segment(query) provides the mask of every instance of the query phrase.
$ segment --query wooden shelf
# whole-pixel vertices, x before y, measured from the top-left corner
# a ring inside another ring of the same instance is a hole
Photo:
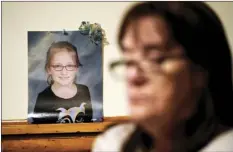
[[[2,124],[2,135],[14,135],[33,134],[39,134],[66,133],[88,133],[101,132],[105,129],[104,128],[113,123],[115,123],[127,120],[129,118],[122,116],[120,117],[106,117],[103,122],[90,123],[86,123],[66,124],[28,124],[26,120],[7,121],[3,121]]]
[[[128,121],[128,117],[124,116],[118,117],[105,117],[103,122],[93,123],[87,123],[65,124],[28,124],[26,120],[22,120],[2,121],[2,147],[4,152],[11,152],[15,151],[20,152],[41,152],[41,151],[45,152],[50,151],[63,152],[67,151],[72,152],[86,152],[91,150],[92,143],[97,135],[103,131],[106,127],[112,124],[117,123]]]

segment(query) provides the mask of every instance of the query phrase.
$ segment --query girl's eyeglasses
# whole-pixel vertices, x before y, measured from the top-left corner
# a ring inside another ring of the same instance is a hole
[[[73,71],[78,67],[75,65],[67,65],[65,66],[61,65],[51,65],[52,68],[56,71],[62,71],[64,67],[67,71]]]

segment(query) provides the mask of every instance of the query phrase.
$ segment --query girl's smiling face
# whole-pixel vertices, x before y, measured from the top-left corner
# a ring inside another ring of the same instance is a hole
[[[51,48],[54,50],[50,50],[55,52],[52,57],[50,61],[49,67],[47,68],[47,72],[49,76],[50,74],[53,80],[56,85],[64,86],[68,86],[74,83],[77,70],[77,65],[74,57],[74,53],[73,52],[69,52],[65,49],[67,48]]]

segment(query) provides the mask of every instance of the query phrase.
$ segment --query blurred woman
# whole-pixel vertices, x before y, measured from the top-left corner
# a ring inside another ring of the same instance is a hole
[[[233,102],[231,55],[230,49],[226,38],[222,24],[213,10],[203,2],[165,2],[146,2],[140,3],[130,9],[126,14],[121,25],[118,40],[123,56],[122,60],[113,63],[110,65],[112,72],[119,71],[120,67],[124,69],[122,73],[114,73],[126,79],[130,112],[130,122],[114,126],[107,130],[97,138],[93,145],[93,151],[144,152],[144,151],[163,152],[183,152],[210,151],[233,151],[233,147],[226,140],[233,140],[233,121],[232,117],[233,113],[232,107],[230,103]],[[224,133],[225,140],[222,144],[222,149],[211,149],[210,143]]]

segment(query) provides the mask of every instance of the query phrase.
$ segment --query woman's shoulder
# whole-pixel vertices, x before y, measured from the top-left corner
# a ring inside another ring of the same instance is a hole
[[[115,151],[120,152],[121,149],[124,144],[133,132],[135,131],[136,127],[137,126],[132,123],[123,123],[125,124],[120,124],[109,127],[108,129],[98,136],[97,137],[93,143],[92,148],[92,152],[109,151]]]
[[[232,152],[233,150],[233,146],[232,141],[233,143],[233,128],[231,129],[230,129],[224,132],[219,135],[214,139],[205,147],[199,152],[208,152],[217,151]]]

